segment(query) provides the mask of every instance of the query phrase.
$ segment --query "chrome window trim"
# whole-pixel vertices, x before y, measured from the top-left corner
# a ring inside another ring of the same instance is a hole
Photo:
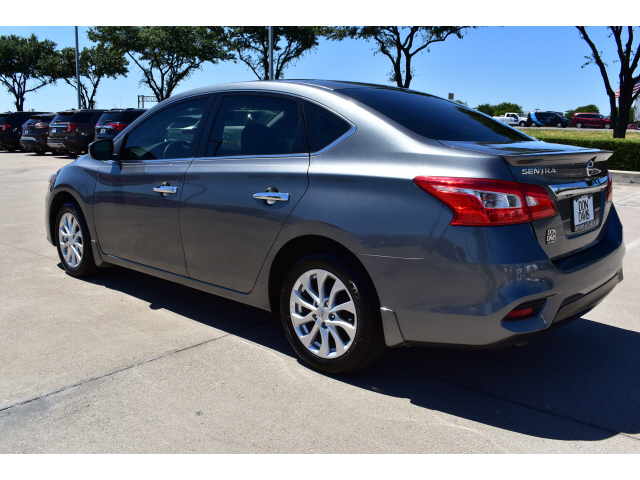
[[[209,156],[201,157],[195,157],[194,162],[206,160],[208,161],[213,160],[231,160],[238,159],[242,160],[247,159],[277,158],[308,158],[309,154],[307,153],[297,153],[293,154],[280,154],[258,155],[249,155],[227,156],[213,157]]]
[[[572,196],[598,192],[602,190],[607,186],[608,182],[607,176],[590,179],[589,180],[566,184],[549,185],[549,187],[553,192],[557,198],[568,197]]]

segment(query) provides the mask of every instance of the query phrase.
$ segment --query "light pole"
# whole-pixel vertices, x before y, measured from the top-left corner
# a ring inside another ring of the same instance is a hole
[[[273,26],[269,26],[268,29],[269,52],[269,80],[274,80],[273,61]]]
[[[78,34],[78,28],[76,25],[75,30],[75,46],[76,66],[76,70],[77,92],[77,97],[78,109],[82,108],[81,107],[81,99],[79,71],[79,57]]]

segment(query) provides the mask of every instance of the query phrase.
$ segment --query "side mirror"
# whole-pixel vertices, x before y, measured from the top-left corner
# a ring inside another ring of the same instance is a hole
[[[112,159],[114,150],[114,145],[113,140],[109,139],[99,140],[91,143],[88,148],[89,154],[93,159],[97,160],[104,161]]]

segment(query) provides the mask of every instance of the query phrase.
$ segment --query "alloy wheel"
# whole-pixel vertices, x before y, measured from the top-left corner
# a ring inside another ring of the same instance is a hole
[[[76,217],[71,213],[67,212],[61,217],[59,225],[59,239],[62,255],[65,261],[70,268],[78,268],[82,260],[84,246],[82,232],[80,225]]]
[[[296,280],[290,295],[290,316],[295,331],[301,343],[313,354],[324,359],[330,359],[339,357],[346,353],[353,344],[356,336],[358,318],[354,302],[349,291],[343,282],[335,275],[327,270],[315,269],[304,273]]]

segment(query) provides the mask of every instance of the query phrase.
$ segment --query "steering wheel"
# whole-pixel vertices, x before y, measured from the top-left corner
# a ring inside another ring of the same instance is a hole
[[[169,142],[164,149],[163,154],[163,158],[185,158],[188,154],[191,147],[191,143],[186,141],[178,140],[177,141]]]

